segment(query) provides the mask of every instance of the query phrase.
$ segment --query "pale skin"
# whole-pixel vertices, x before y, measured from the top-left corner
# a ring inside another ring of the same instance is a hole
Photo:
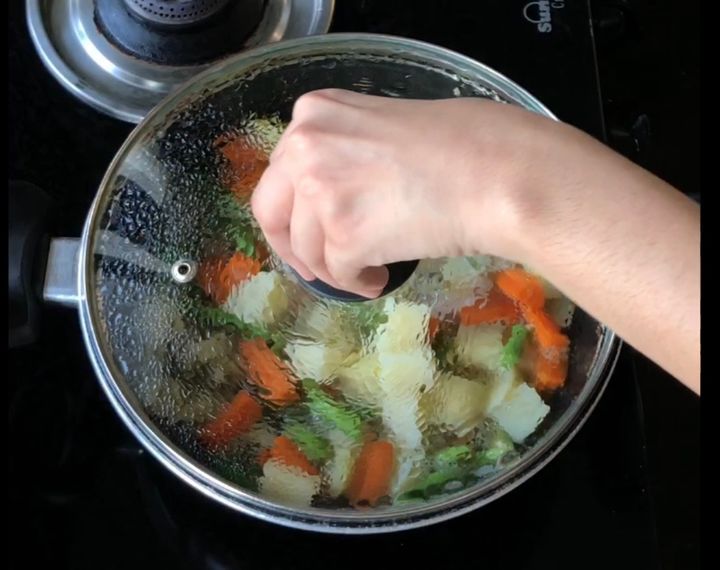
[[[513,106],[477,99],[414,101],[367,96],[339,90],[322,90],[305,95],[296,102],[291,122],[271,157],[270,164],[253,195],[252,210],[273,249],[306,279],[318,278],[338,288],[371,298],[379,295],[387,280],[386,264],[403,260],[479,254],[498,255],[534,268],[575,302],[699,395],[700,391],[700,211],[697,205],[675,189],[578,130]]]

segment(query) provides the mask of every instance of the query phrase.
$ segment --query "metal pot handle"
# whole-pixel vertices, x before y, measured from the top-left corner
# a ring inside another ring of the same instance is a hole
[[[76,307],[79,301],[78,288],[78,258],[80,246],[80,240],[76,238],[53,238],[50,243],[42,294],[45,301],[72,307]]]
[[[76,281],[78,240],[49,240],[48,216],[54,204],[49,195],[35,185],[21,181],[10,181],[8,187],[8,319],[9,329],[8,342],[9,348],[24,346],[36,341],[40,328],[42,299],[75,305],[77,299],[77,288]]]

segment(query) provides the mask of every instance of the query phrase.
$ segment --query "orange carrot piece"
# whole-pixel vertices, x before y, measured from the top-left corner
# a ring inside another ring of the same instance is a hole
[[[219,281],[219,277],[225,265],[225,260],[215,257],[206,260],[199,265],[197,277],[198,283],[207,295],[217,303],[221,305],[227,295],[225,291],[221,290],[221,286]]]
[[[269,159],[263,150],[253,147],[244,135],[237,134],[225,135],[216,140],[216,144],[220,149],[221,154],[225,157],[229,164],[229,168],[224,181],[229,186],[232,193],[238,198],[242,200],[246,199],[251,195],[265,170],[269,164]]]
[[[266,392],[260,395],[269,402],[282,406],[295,402],[299,399],[299,395],[291,375],[289,371],[279,358],[270,349],[264,339],[259,338],[240,341],[240,352],[246,363],[250,380]]]
[[[548,392],[563,387],[566,380],[568,368],[568,359],[566,353],[559,353],[552,355],[544,354],[543,351],[538,351],[537,357],[535,363],[535,380],[534,385],[537,390],[541,392]]]
[[[533,328],[535,338],[540,348],[548,350],[561,350],[569,347],[569,338],[561,332],[559,327],[545,311],[531,308],[527,306],[521,305],[522,312],[526,320]]]
[[[534,309],[542,309],[545,302],[545,296],[542,284],[538,278],[519,268],[511,268],[498,273],[495,279],[496,286],[509,298],[519,303],[530,307]]]
[[[373,506],[383,497],[388,494],[395,463],[393,444],[388,441],[377,440],[366,443],[363,447],[355,463],[346,494],[350,504],[356,507],[368,505]]]
[[[228,296],[235,286],[245,281],[258,274],[261,268],[261,263],[255,259],[247,256],[237,251],[228,261],[220,273],[219,280],[222,290],[227,292]]]
[[[223,304],[227,299],[235,286],[257,274],[261,268],[261,262],[238,252],[226,261],[219,258],[211,258],[200,265],[198,272],[198,282],[208,296],[218,304]]]
[[[271,457],[271,450],[266,448],[261,451],[258,455],[258,461],[260,465],[264,465]]]
[[[239,436],[250,430],[255,423],[262,418],[262,408],[247,391],[241,390],[234,398],[220,413],[217,417],[202,428],[200,439],[207,445],[215,447],[223,447]]]
[[[273,459],[286,466],[291,467],[295,467],[310,475],[318,475],[319,471],[309,460],[306,456],[292,440],[285,436],[279,436],[275,438],[272,446],[269,451],[262,459],[267,460]]]
[[[431,344],[433,342],[439,330],[441,322],[439,318],[435,317],[430,317],[428,327],[428,340]]]
[[[487,299],[479,299],[474,305],[463,307],[460,311],[460,323],[465,326],[474,326],[482,324],[489,324],[501,322],[507,325],[517,324],[520,320],[520,315],[517,307],[514,302],[499,292],[494,289],[490,291]]]

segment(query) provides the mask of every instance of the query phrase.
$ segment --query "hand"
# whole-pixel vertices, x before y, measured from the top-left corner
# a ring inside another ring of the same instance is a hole
[[[518,155],[519,131],[533,114],[517,108],[480,99],[455,99],[435,101],[403,100],[363,95],[339,90],[327,90],[309,93],[297,100],[291,121],[252,197],[253,211],[271,247],[306,279],[318,278],[334,287],[372,298],[380,294],[387,281],[386,264],[397,261],[468,254],[481,249],[488,253],[501,253],[502,234],[500,218],[503,191],[513,180],[512,158]]]

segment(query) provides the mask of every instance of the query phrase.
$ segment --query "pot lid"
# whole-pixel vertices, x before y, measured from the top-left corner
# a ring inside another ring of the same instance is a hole
[[[133,133],[109,169],[86,226],[84,251],[85,327],[106,391],[134,432],[169,466],[207,493],[214,488],[229,503],[298,512],[367,517],[445,501],[448,495],[476,490],[523,464],[547,434],[557,432],[576,396],[584,390],[591,359],[573,365],[565,388],[569,339],[563,331],[573,315],[573,305],[542,278],[507,261],[490,257],[421,260],[406,283],[378,300],[356,303],[336,301],[308,288],[272,253],[252,215],[248,201],[290,116],[294,100],[307,91],[329,87],[410,98],[489,97],[550,114],[524,91],[482,65],[434,46],[381,36],[332,35],[276,44],[221,63],[166,100]]]

